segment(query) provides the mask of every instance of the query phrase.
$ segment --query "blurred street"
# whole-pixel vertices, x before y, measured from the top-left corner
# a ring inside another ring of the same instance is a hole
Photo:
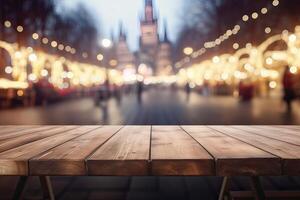
[[[118,99],[114,97],[106,101],[101,101],[97,106],[93,98],[84,98],[68,100],[44,106],[9,109],[0,111],[1,124],[5,125],[12,124],[32,124],[43,125],[47,124],[52,125],[72,124],[83,125],[103,124],[146,125],[158,125],[193,124],[197,125],[208,124],[271,124],[300,124],[300,101],[293,102],[293,109],[290,114],[286,113],[285,106],[280,98],[255,98],[250,102],[243,102],[236,98],[229,96],[218,96],[206,97],[194,92],[190,93],[189,97],[183,90],[174,90],[167,88],[152,88],[144,91],[140,102],[135,94],[126,94]]]

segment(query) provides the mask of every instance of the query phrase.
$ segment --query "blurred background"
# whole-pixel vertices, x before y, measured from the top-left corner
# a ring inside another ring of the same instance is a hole
[[[296,0],[209,0],[133,0],[129,3],[121,0],[38,0],[1,0],[0,13],[0,124],[162,124],[166,125],[177,124],[300,124],[300,3]]]

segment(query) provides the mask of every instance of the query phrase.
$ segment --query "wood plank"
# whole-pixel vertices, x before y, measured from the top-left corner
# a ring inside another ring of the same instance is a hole
[[[82,136],[78,137],[52,149],[37,156],[30,160],[30,175],[35,175],[87,175],[86,158],[122,128],[122,126],[104,126],[96,129]]]
[[[87,164],[89,175],[101,175],[128,176],[149,175],[149,162],[151,126],[127,126],[122,129],[113,137],[90,156],[87,160]]]
[[[268,130],[280,131],[281,132],[290,134],[298,136],[300,136],[300,130],[295,127],[289,126],[282,127],[276,126],[252,126],[256,128],[257,127]]]
[[[10,133],[23,130],[25,129],[39,127],[37,126],[28,126],[24,125],[20,126],[14,126],[10,125],[8,126],[0,126],[0,135],[8,133]]]
[[[182,128],[185,130],[207,150],[214,156],[216,164],[216,174],[220,176],[242,176],[271,175],[277,175],[281,174],[281,170],[280,159],[277,157],[246,143],[223,134],[215,130],[210,129],[209,127],[197,126],[183,126]]]
[[[209,126],[212,128],[232,137],[236,138],[245,142],[252,145],[271,153],[281,158],[282,160],[282,175],[293,175],[295,176],[300,175],[300,146],[295,145],[281,141],[273,139],[259,135],[251,134],[249,132],[238,129],[233,127],[227,126]]]
[[[299,145],[300,145],[300,135],[296,130],[292,132],[292,130],[287,130],[278,129],[280,128],[275,129],[271,127],[265,126],[233,126],[239,129],[247,131],[250,133],[260,135],[271,138],[279,140],[290,143],[290,144]]]
[[[3,152],[17,147],[38,140],[55,135],[66,131],[71,130],[76,128],[76,126],[59,126],[61,127],[56,127],[48,130],[40,131],[29,134],[22,135],[19,137],[14,138],[2,141],[0,141],[0,152]]]
[[[28,164],[30,159],[38,155],[74,138],[82,135],[94,129],[94,126],[82,126],[75,129],[66,129],[65,131],[43,139],[35,141],[19,147],[0,153],[0,175],[29,175],[29,168]]]
[[[6,140],[18,137],[23,135],[37,132],[42,131],[49,130],[47,129],[57,128],[54,126],[40,126],[32,127],[28,126],[30,127],[15,129],[17,130],[7,132],[5,133],[1,133],[0,136],[0,142],[3,142],[3,140]]]
[[[214,175],[214,163],[213,159],[205,149],[200,145],[191,137],[178,126],[152,126],[151,151],[151,170],[153,175]]]

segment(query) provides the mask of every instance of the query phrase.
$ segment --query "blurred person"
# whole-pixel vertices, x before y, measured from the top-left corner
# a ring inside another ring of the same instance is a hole
[[[242,101],[248,101],[252,100],[252,99],[254,95],[254,85],[250,82],[248,82],[240,81],[239,86],[239,95]]]
[[[292,106],[291,107],[292,102],[295,98],[294,87],[293,74],[291,73],[290,72],[289,66],[286,66],[285,69],[283,76],[283,90],[284,94],[283,99],[285,101],[288,113],[289,112],[291,112]]]
[[[185,91],[188,96],[190,95],[191,89],[188,81],[185,86]]]
[[[137,84],[137,92],[138,102],[140,103],[142,100],[142,95],[144,88],[143,81],[138,81]]]

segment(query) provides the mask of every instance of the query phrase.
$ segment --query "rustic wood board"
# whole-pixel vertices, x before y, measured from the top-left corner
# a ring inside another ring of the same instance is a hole
[[[94,127],[87,127],[84,126],[73,129],[67,129],[63,132],[38,140],[26,144],[9,150],[4,152],[0,153],[0,175],[29,175],[29,168],[28,164],[30,159],[63,143],[74,138],[84,134],[86,130],[93,128]]]
[[[89,175],[117,175],[126,176],[149,175],[149,160],[150,146],[151,126],[127,126],[122,129],[113,137],[96,151],[87,159],[87,163]]]
[[[238,139],[254,146],[268,152],[281,158],[282,162],[282,175],[293,175],[295,176],[300,175],[300,146],[295,145],[278,140],[254,134],[249,134],[249,132],[238,129],[233,127],[227,126],[210,126],[210,127],[219,131],[223,133]]]
[[[263,136],[272,138],[278,140],[279,140],[296,145],[300,145],[300,136],[299,131],[290,129],[283,129],[274,127],[266,126],[233,126],[235,127],[242,130],[248,131],[249,133],[256,134]]]
[[[86,158],[95,151],[110,138],[120,130],[123,126],[106,126],[102,127],[99,127],[81,136],[67,142],[48,151],[43,153],[36,157],[30,160],[30,174],[35,175],[87,175]]]
[[[152,126],[151,151],[151,169],[153,175],[214,175],[214,163],[213,159],[207,151],[200,145],[190,136],[178,126]]]
[[[207,150],[215,158],[216,166],[216,174],[220,176],[236,176],[263,175],[277,175],[281,174],[281,169],[280,158],[277,157],[267,152],[241,141],[223,134],[218,131],[212,129],[208,127],[200,126],[183,126],[184,131],[185,130]]]

